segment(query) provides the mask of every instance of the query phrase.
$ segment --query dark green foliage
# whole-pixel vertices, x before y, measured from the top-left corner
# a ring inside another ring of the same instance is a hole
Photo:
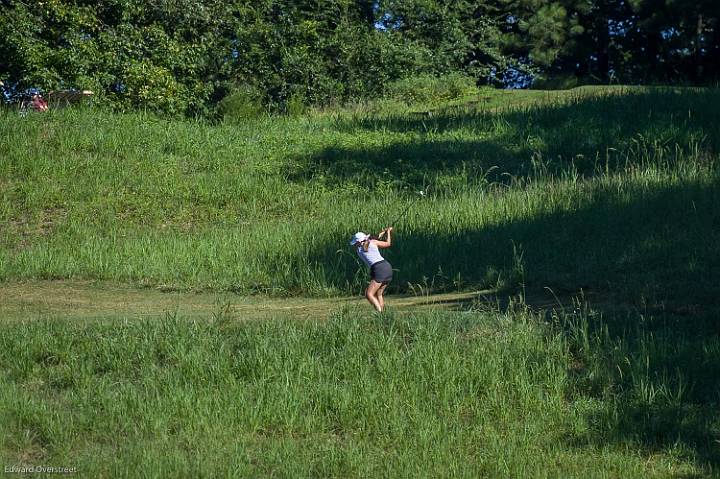
[[[147,109],[172,115],[189,114],[209,115],[217,102],[240,85],[253,84],[260,90],[262,103],[275,111],[297,111],[300,105],[338,103],[379,93],[387,82],[419,72],[433,52],[413,43],[398,32],[377,30],[373,3],[331,0],[316,2],[232,2],[191,0],[146,3],[135,0],[107,0],[89,3],[66,0],[44,4],[35,9],[23,2],[11,0],[0,5],[0,79],[16,90],[32,87],[48,90],[60,88],[92,89],[104,101],[122,109],[134,108]]]
[[[720,2],[709,0],[690,1],[686,0],[631,0],[630,3],[637,28],[628,32],[626,45],[639,44],[645,46],[644,50],[634,49],[633,56],[635,64],[630,72],[640,79],[651,79],[663,81],[672,80],[680,77],[688,81],[701,82],[711,79],[717,80],[720,76],[720,64],[718,60],[720,52]]]
[[[493,0],[478,3],[465,0],[387,0],[378,2],[341,0],[300,1],[182,0],[147,2],[136,0],[61,0],[34,5],[20,0],[6,0],[0,4],[0,78],[13,92],[34,86],[43,89],[74,88],[94,90],[102,102],[121,109],[147,109],[170,115],[211,115],[220,100],[239,85],[252,84],[261,91],[263,105],[276,112],[298,111],[298,105],[330,105],[379,95],[389,83],[420,74],[443,75],[460,71],[479,84],[502,84],[514,70],[543,79],[561,78],[566,86],[574,81],[599,83],[669,81],[709,82],[718,77],[720,45],[720,4],[714,1],[616,0]]]
[[[465,70],[486,78],[490,71],[490,67],[501,65],[506,61],[498,51],[498,9],[493,7],[493,2],[482,2],[434,0],[389,0],[379,2],[379,9],[382,14],[381,22],[386,29],[401,33],[408,40],[423,47],[426,52],[423,62],[424,70],[439,73],[445,73],[457,70]]]
[[[717,56],[720,46],[718,23],[720,16],[720,3],[711,0],[696,2],[657,0],[560,0],[549,2],[534,0],[506,0],[508,20],[503,38],[505,52],[528,58],[535,65],[542,69],[544,76],[572,75],[584,82],[598,83],[619,82],[685,82],[706,83],[717,80],[719,74]]]
[[[241,122],[259,117],[265,110],[263,103],[263,94],[256,88],[247,85],[243,85],[235,89],[220,101],[217,108],[218,117],[226,121],[233,123]]]
[[[32,8],[22,1],[4,2],[0,11],[0,77],[19,88],[38,87],[45,89],[68,88],[91,89],[105,101],[109,101],[121,108],[146,108],[174,115],[204,111],[215,87],[213,79],[224,72],[222,57],[228,55],[228,39],[230,6],[221,1],[203,1],[143,2],[135,0],[109,0],[98,2],[63,1],[42,3]]]

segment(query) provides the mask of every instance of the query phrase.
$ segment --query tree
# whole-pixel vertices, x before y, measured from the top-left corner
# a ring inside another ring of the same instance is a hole
[[[646,81],[656,80],[665,81],[684,79],[699,83],[711,79],[717,79],[720,74],[718,59],[720,51],[720,3],[713,0],[630,0],[633,14],[637,19],[637,28],[632,32],[632,41],[637,46],[633,51],[633,59],[642,70]]]

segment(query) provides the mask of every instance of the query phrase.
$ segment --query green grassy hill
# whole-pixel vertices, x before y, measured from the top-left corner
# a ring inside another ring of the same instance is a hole
[[[564,92],[494,92],[450,104],[409,106],[384,102],[292,118],[274,117],[233,125],[167,121],[141,114],[116,115],[96,110],[68,110],[21,118],[13,111],[0,112],[0,422],[0,463],[10,466],[47,465],[75,468],[80,477],[445,477],[710,478],[720,470],[720,388],[720,331],[717,319],[720,273],[719,90],[585,88]],[[452,300],[454,304],[410,310],[393,297],[387,314],[377,315],[338,294],[361,291],[367,274],[346,244],[356,229],[377,231],[406,207],[420,189],[428,191],[399,225],[389,258],[397,270],[395,292],[492,288],[495,300]],[[551,306],[530,307],[528,300],[539,293],[556,298]],[[227,291],[298,296],[281,300],[259,295],[240,299]],[[307,302],[307,295],[330,297]]]
[[[320,112],[297,118],[272,117],[237,125],[214,126],[198,122],[171,122],[140,114],[115,115],[96,110],[66,111],[20,118],[12,110],[0,113],[0,224],[0,280],[72,278],[99,279],[176,289],[196,289],[285,294],[336,294],[359,289],[366,276],[345,243],[357,229],[377,231],[398,214],[419,190],[431,185],[429,197],[418,202],[397,229],[397,242],[388,256],[398,271],[394,288],[406,290],[412,285],[449,289],[468,287],[550,287],[564,292],[581,288],[622,293],[631,299],[657,303],[669,300],[693,303],[716,301],[718,286],[719,195],[717,153],[720,149],[720,93],[716,90],[638,89],[575,89],[568,92],[494,92],[460,104],[423,107],[382,103],[338,112]]]

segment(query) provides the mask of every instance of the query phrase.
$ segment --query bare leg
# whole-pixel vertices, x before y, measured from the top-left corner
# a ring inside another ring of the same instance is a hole
[[[377,293],[378,289],[382,287],[381,283],[375,282],[377,281],[372,280],[369,284],[365,295],[368,300],[373,306],[377,311],[382,311],[382,307],[377,298]]]
[[[383,297],[387,284],[382,284],[378,289],[375,296],[380,306],[380,310],[378,311],[384,311],[384,297]]]

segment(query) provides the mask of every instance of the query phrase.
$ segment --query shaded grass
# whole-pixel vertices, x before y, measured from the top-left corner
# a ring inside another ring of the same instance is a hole
[[[601,324],[595,312],[535,314],[518,305],[502,313],[429,313],[400,318],[392,315],[364,319],[354,310],[339,310],[326,321],[288,321],[238,322],[219,313],[212,321],[196,321],[168,315],[164,319],[81,323],[60,319],[5,325],[0,340],[1,377],[0,414],[4,427],[0,449],[4,463],[59,463],[77,466],[81,474],[129,477],[140,471],[147,475],[210,477],[240,475],[311,477],[425,476],[502,477],[675,477],[679,475],[708,477],[719,460],[712,441],[720,432],[713,410],[717,405],[717,384],[703,384],[700,367],[673,369],[668,365],[718,364],[718,339],[690,335],[679,343],[669,336],[668,324],[646,323],[619,335]]]

